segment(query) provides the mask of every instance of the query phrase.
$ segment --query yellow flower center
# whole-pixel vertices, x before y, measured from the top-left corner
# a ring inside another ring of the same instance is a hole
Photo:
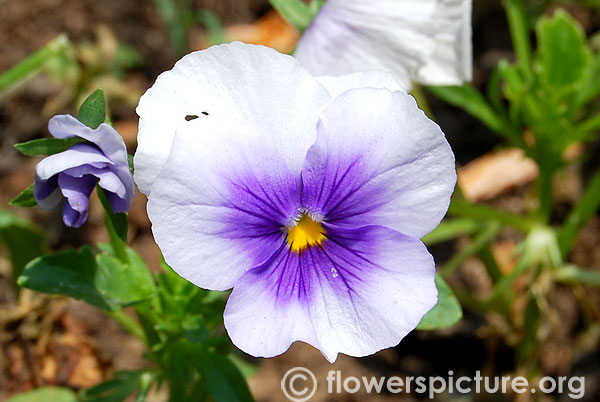
[[[288,228],[287,242],[291,250],[296,252],[299,254],[308,247],[320,245],[326,237],[326,233],[321,223],[314,221],[305,211],[298,220],[296,225],[292,228]]]

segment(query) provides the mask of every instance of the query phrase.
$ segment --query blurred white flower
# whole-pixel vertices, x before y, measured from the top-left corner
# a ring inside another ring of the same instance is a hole
[[[382,70],[394,72],[406,89],[410,89],[412,81],[430,85],[457,85],[471,79],[472,69],[471,21],[471,0],[328,0],[300,40],[295,55],[313,75],[341,75],[364,70]]]

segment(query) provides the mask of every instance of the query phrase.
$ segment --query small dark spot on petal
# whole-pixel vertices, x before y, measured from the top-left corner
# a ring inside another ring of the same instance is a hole
[[[185,118],[186,121],[190,121],[198,118],[200,116],[194,115],[186,115]]]
[[[202,114],[206,116],[210,115],[209,114],[207,111],[203,111]]]

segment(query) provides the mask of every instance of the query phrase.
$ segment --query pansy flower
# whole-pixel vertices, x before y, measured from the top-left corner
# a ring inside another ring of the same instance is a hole
[[[471,42],[471,0],[327,0],[299,42],[295,55],[312,74],[319,75],[341,75],[363,70],[378,69],[394,72],[406,90],[410,89],[412,81],[430,85],[456,85],[470,80],[472,67]]]
[[[56,138],[63,139],[73,137],[78,137],[85,141],[74,145],[67,150],[47,157],[37,165],[34,187],[34,195],[39,206],[45,209],[53,209],[64,197],[63,220],[66,226],[78,228],[87,220],[90,195],[97,184],[105,190],[106,196],[115,214],[129,211],[134,193],[134,183],[128,164],[128,157],[125,144],[121,136],[110,125],[103,123],[96,129],[91,129],[71,115],[58,115],[50,119],[48,126],[50,133]]]
[[[233,43],[186,55],[173,69],[162,74],[141,99],[137,110],[140,117],[139,145],[135,157],[135,179],[142,191],[149,195],[148,212],[155,238],[168,264],[183,277],[202,288],[221,290],[233,288],[225,310],[225,326],[234,344],[253,356],[271,357],[285,352],[293,341],[304,341],[318,348],[330,362],[341,353],[360,357],[397,344],[437,302],[434,261],[419,238],[434,229],[446,212],[456,178],[453,154],[440,128],[425,116],[390,73],[372,72],[340,77],[315,78],[293,58],[265,47]]]

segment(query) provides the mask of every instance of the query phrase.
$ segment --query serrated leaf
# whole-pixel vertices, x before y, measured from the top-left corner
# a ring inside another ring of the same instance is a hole
[[[10,201],[9,205],[18,207],[29,208],[37,206],[37,202],[34,195],[34,184],[31,184],[11,201]]]
[[[77,143],[85,142],[82,138],[76,137],[63,138],[65,139],[55,138],[45,138],[32,140],[27,142],[14,145],[15,148],[22,154],[26,156],[51,155],[62,152],[67,150]]]
[[[105,121],[106,113],[106,108],[103,90],[101,89],[97,89],[81,104],[77,118],[81,122],[92,129],[96,129],[99,125]]]
[[[21,286],[44,293],[59,294],[79,299],[104,310],[111,311],[148,299],[154,293],[154,283],[151,276],[146,267],[132,250],[127,250],[131,261],[125,265],[112,256],[102,254],[95,257],[91,247],[86,245],[79,250],[70,250],[40,257],[29,263],[18,281]]]
[[[78,402],[76,395],[72,390],[64,387],[55,387],[50,386],[46,387],[43,387],[13,396],[7,399],[6,402]]]
[[[41,255],[46,248],[43,234],[32,225],[26,221],[4,210],[0,210],[0,241],[4,243],[9,254],[12,267],[12,274],[15,281],[20,276],[28,262]]]
[[[435,281],[438,292],[438,302],[423,318],[417,327],[420,330],[429,330],[447,328],[457,323],[462,317],[462,309],[459,303],[451,289],[440,275],[436,273]]]
[[[591,62],[591,52],[587,46],[584,31],[578,22],[563,10],[558,10],[552,18],[541,18],[537,24],[538,52],[538,64],[543,82],[557,89],[574,85],[584,79]]]

